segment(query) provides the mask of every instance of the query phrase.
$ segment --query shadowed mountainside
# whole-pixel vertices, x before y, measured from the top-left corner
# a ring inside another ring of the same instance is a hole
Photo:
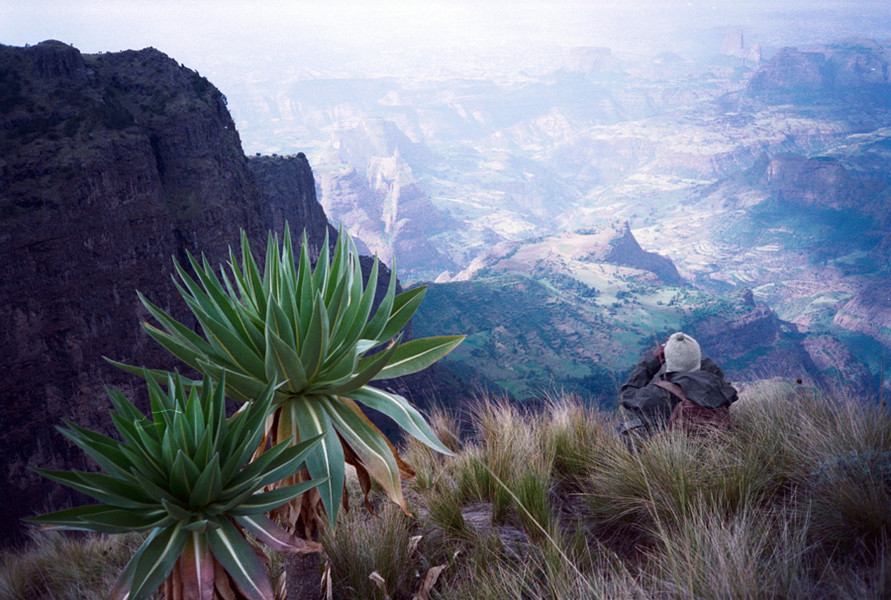
[[[137,298],[136,290],[187,323],[191,322],[171,281],[172,255],[183,264],[187,252],[205,253],[211,264],[223,264],[244,227],[255,249],[265,247],[267,228],[280,232],[286,220],[296,234],[305,229],[316,255],[330,227],[316,198],[312,172],[305,157],[247,161],[222,94],[204,78],[154,49],[85,56],[72,47],[52,40],[29,48],[0,47],[0,295],[0,362],[4,376],[0,385],[0,454],[4,455],[3,494],[7,504],[0,525],[0,540],[10,540],[19,529],[19,518],[48,506],[58,507],[74,498],[28,469],[88,468],[83,455],[54,429],[64,418],[93,429],[108,427],[106,385],[120,386],[127,394],[142,387],[135,378],[108,365],[101,357],[160,368],[175,368],[176,361],[143,333],[138,323],[149,317]]]

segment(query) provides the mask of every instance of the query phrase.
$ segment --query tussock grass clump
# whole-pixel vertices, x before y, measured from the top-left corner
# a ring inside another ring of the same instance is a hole
[[[460,469],[458,476],[459,488],[467,499],[492,502],[494,520],[504,522],[512,502],[511,494],[520,495],[542,515],[540,508],[547,503],[547,489],[541,482],[549,480],[554,457],[541,448],[534,419],[515,406],[503,400],[484,399],[472,410],[472,424],[476,435],[473,443],[479,450],[467,452],[471,458],[466,468]]]
[[[68,600],[81,600],[105,598],[123,568],[145,538],[139,534],[115,535],[74,535],[55,532],[35,532],[26,548],[19,550],[7,550],[0,555],[0,600],[37,600],[41,599]]]
[[[375,518],[363,510],[356,508],[343,515],[334,532],[329,528],[323,533],[322,540],[331,569],[333,588],[338,597],[349,598],[380,599],[401,597],[409,593],[414,582],[414,571],[413,556],[416,545],[411,542],[413,526],[410,518],[396,506],[389,503],[381,503]]]
[[[540,430],[540,443],[548,455],[553,455],[553,463],[554,473],[567,488],[578,491],[583,486],[587,477],[604,466],[604,453],[619,448],[620,440],[613,434],[614,422],[612,416],[597,410],[593,407],[584,405],[575,398],[551,397],[547,405],[547,419],[542,419]]]
[[[381,511],[373,517],[357,506],[322,538],[332,575],[334,599],[524,600],[782,598],[786,599],[879,598],[891,596],[891,414],[887,408],[794,385],[771,383],[746,389],[732,411],[733,428],[715,437],[697,438],[662,432],[632,449],[614,434],[615,414],[599,411],[570,396],[555,395],[535,411],[493,398],[480,398],[461,420],[441,409],[430,416],[432,430],[457,456],[444,456],[415,441],[408,441],[401,454],[418,472],[405,488],[413,518],[386,501],[380,489],[371,494]]]
[[[814,521],[811,531],[813,540],[820,545],[845,551],[874,551],[877,545],[887,544],[891,539],[891,452],[866,451],[850,453],[829,459],[819,464],[812,474],[810,510]]]
[[[746,507],[730,517],[700,498],[687,514],[676,515],[672,523],[659,527],[656,545],[651,555],[652,563],[651,579],[654,588],[670,591],[673,596],[683,598],[773,598],[810,597],[811,584],[807,579],[807,522],[794,523],[794,516],[784,509]]]

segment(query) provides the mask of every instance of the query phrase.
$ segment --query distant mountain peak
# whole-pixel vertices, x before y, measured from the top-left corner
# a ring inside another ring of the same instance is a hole
[[[634,236],[628,221],[619,220],[601,226],[526,240],[505,242],[496,245],[489,252],[473,261],[470,266],[455,277],[455,281],[472,279],[485,270],[523,271],[533,268],[548,265],[551,269],[572,271],[592,265],[604,263],[641,271],[641,276],[652,278],[657,282],[668,285],[683,285],[684,281],[671,260],[656,253],[643,250]]]

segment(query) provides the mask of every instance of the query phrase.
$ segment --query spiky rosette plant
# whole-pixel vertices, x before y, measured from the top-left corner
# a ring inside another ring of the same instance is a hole
[[[38,470],[41,475],[89,495],[100,502],[27,519],[48,529],[86,530],[105,533],[150,532],[125,568],[112,591],[109,600],[138,600],[150,596],[163,582],[167,599],[198,600],[233,599],[272,600],[273,593],[262,563],[243,533],[278,550],[288,552],[315,552],[321,549],[318,544],[292,536],[263,514],[306,492],[320,482],[310,481],[265,492],[262,488],[301,469],[308,454],[321,440],[314,437],[296,445],[282,444],[273,447],[256,460],[250,460],[264,435],[265,422],[275,398],[272,384],[241,412],[226,418],[224,388],[208,380],[187,392],[183,378],[168,374],[166,392],[150,376],[147,381],[153,419],[146,418],[118,389],[108,392],[114,407],[111,416],[122,442],[70,423],[60,431],[97,462],[106,473]]]
[[[400,476],[413,474],[383,434],[363,413],[360,403],[388,416],[409,434],[438,451],[452,454],[437,438],[421,414],[401,396],[370,386],[369,382],[411,374],[429,366],[459,344],[464,336],[431,337],[401,343],[401,333],[426,293],[422,286],[396,295],[396,275],[391,273],[388,290],[373,312],[379,267],[376,257],[365,286],[355,244],[347,233],[341,230],[333,253],[329,254],[327,238],[313,270],[305,236],[296,262],[287,225],[282,244],[270,233],[262,275],[252,255],[246,235],[242,232],[240,262],[230,248],[229,274],[221,268],[221,280],[207,261],[188,256],[197,281],[177,262],[177,287],[200,326],[203,337],[181,324],[140,294],[141,300],[162,328],[144,322],[148,334],[187,364],[217,381],[224,379],[230,396],[250,405],[272,381],[280,382],[274,393],[278,408],[267,421],[267,439],[275,444],[288,439],[291,443],[321,435],[320,447],[307,458],[308,476],[326,481],[299,503],[293,502],[278,512],[294,532],[302,522],[304,536],[314,534],[320,501],[333,528],[343,494],[345,464],[354,465],[366,495],[374,478],[388,495],[406,511]],[[299,475],[277,485],[292,484],[306,475]]]

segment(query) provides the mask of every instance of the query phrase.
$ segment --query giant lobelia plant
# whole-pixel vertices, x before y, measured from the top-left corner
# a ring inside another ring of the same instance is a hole
[[[293,532],[302,524],[302,535],[313,536],[321,516],[319,500],[333,528],[342,499],[346,464],[354,465],[366,498],[373,478],[391,499],[407,511],[401,489],[401,475],[414,475],[385,436],[363,413],[360,404],[387,415],[409,434],[442,453],[452,454],[437,438],[421,414],[401,396],[369,385],[373,381],[406,375],[426,368],[456,347],[465,336],[428,337],[401,343],[401,332],[421,302],[426,288],[416,288],[397,295],[395,272],[391,272],[387,292],[373,312],[379,266],[376,257],[365,286],[355,242],[342,230],[331,254],[327,238],[313,270],[305,235],[297,262],[287,225],[282,243],[270,233],[262,275],[252,255],[246,235],[242,232],[240,262],[230,248],[229,275],[223,268],[219,278],[207,260],[188,256],[197,281],[177,262],[177,287],[198,322],[203,336],[187,328],[140,294],[141,301],[162,327],[143,323],[150,336],[186,363],[216,381],[225,380],[229,396],[250,406],[273,380],[277,409],[267,420],[266,437],[258,448],[258,458],[268,443],[293,442],[321,436],[319,447],[307,457],[308,477],[325,481],[311,493],[275,512]],[[307,476],[303,473],[274,485],[292,485]]]
[[[209,379],[187,391],[183,377],[167,374],[166,391],[147,374],[152,419],[146,418],[118,389],[108,392],[115,410],[110,414],[122,442],[71,423],[60,431],[97,462],[106,473],[38,470],[42,475],[84,493],[101,502],[26,519],[49,529],[67,529],[114,533],[149,531],[145,540],[128,563],[111,592],[110,600],[139,600],[149,596],[163,583],[167,599],[198,600],[235,599],[272,600],[273,592],[260,559],[246,539],[245,533],[279,551],[303,553],[321,551],[319,544],[292,536],[263,514],[299,496],[320,482],[315,480],[264,492],[264,487],[289,476],[301,469],[307,456],[321,441],[317,436],[297,445],[282,443],[270,448],[258,460],[250,460],[264,435],[266,418],[274,404],[274,383],[262,390],[245,410],[226,418],[224,384],[217,386]]]

